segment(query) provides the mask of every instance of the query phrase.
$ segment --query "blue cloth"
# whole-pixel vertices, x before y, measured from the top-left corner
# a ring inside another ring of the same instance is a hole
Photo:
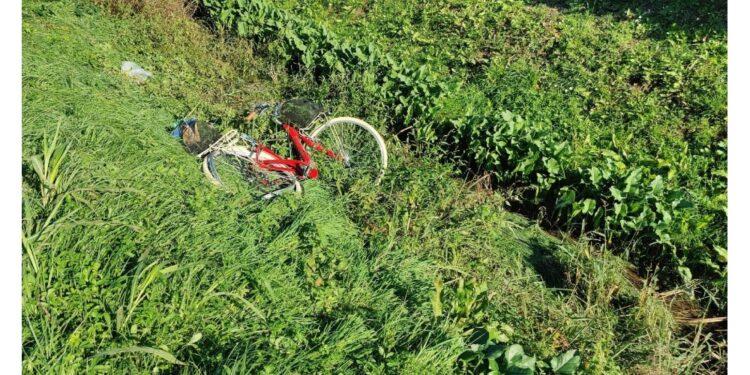
[[[191,126],[194,126],[198,119],[194,118],[190,118],[192,119],[184,120],[179,120],[175,122],[173,131],[170,133],[173,138],[180,139],[182,138],[182,132],[181,128],[183,124]]]

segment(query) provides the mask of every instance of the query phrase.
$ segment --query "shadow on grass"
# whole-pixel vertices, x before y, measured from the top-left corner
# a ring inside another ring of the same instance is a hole
[[[569,267],[558,258],[555,253],[558,249],[558,245],[550,241],[544,241],[534,236],[528,240],[521,241],[533,251],[527,256],[526,260],[539,275],[548,288],[557,289],[562,289],[569,288],[569,282],[566,274]]]
[[[604,0],[525,0],[530,4],[541,4],[557,8],[566,12],[576,12],[589,13],[596,16],[611,15],[617,20],[624,20],[638,18],[651,27],[650,36],[656,38],[664,38],[669,31],[683,32],[694,37],[702,37],[708,35],[727,36],[727,2],[722,0],[707,0],[703,1],[687,0],[620,0],[616,1]]]

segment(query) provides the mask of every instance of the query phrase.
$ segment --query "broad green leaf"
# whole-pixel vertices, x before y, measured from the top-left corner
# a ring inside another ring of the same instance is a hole
[[[728,263],[728,252],[726,248],[716,245],[714,245],[714,249],[717,255],[718,260],[724,263]]]
[[[575,200],[575,191],[567,188],[562,188],[556,204],[555,209],[559,209],[565,207],[567,207],[573,204]]]
[[[334,68],[341,73],[346,73],[346,71],[341,61],[339,60],[337,60],[334,65]]]
[[[619,217],[627,213],[627,212],[622,209],[626,208],[626,206],[624,204],[620,203],[615,203],[614,206],[615,217]]]
[[[535,370],[536,358],[534,357],[530,357],[522,354],[517,356],[515,361],[509,363],[508,366],[507,374],[514,375],[533,375]]]
[[[598,167],[593,167],[589,169],[590,178],[592,183],[596,185],[597,184],[601,181],[602,176],[601,171]]]
[[[664,223],[668,224],[672,222],[672,217],[669,211],[668,210],[664,210],[660,213],[662,213],[662,219]]]
[[[682,276],[684,281],[688,281],[692,280],[692,273],[690,269],[686,266],[679,266],[678,269],[678,273]]]
[[[473,360],[474,359],[479,358],[479,353],[477,353],[473,351],[467,350],[468,351],[464,351],[461,355],[459,355],[458,359],[465,362],[469,362]]]
[[[589,214],[593,213],[596,207],[596,203],[597,202],[592,199],[585,199],[583,203],[582,210],[583,214]]]
[[[492,345],[487,348],[485,352],[485,357],[491,359],[499,358],[503,353],[506,347],[505,345],[499,344],[495,344],[497,345]]]
[[[614,187],[610,187],[610,191],[611,193],[613,198],[618,201],[622,201],[623,199],[623,192],[620,190]]]
[[[577,370],[580,365],[580,357],[574,354],[577,352],[573,349],[568,351],[553,358],[550,362],[551,367],[554,374],[573,375]]]
[[[509,368],[508,369],[506,373],[508,375],[531,375],[535,374],[533,369],[517,367],[518,366],[513,366]]]
[[[678,209],[680,209],[691,208],[695,206],[689,201],[684,199],[680,199],[675,201],[672,203],[673,208]]]
[[[520,360],[524,355],[524,351],[522,346],[517,344],[513,344],[505,350],[504,356],[506,363],[512,363],[517,360]]]
[[[512,123],[513,121],[513,116],[512,112],[505,110],[507,111],[503,111],[501,115],[502,115],[503,120],[507,122],[508,123]]]
[[[657,195],[661,195],[664,189],[664,184],[661,175],[657,175],[651,183],[650,185],[652,192],[652,194]]]
[[[549,158],[544,158],[544,163],[547,168],[548,172],[552,174],[558,174],[560,171],[560,166],[557,160]]]
[[[601,153],[602,155],[615,161],[619,161],[622,159],[620,155],[613,151],[604,149],[606,150],[602,150]]]
[[[290,32],[288,35],[291,40],[293,43],[295,48],[300,51],[302,52],[306,51],[306,46],[304,42],[299,38],[297,34]]]
[[[630,188],[634,185],[640,182],[640,181],[642,177],[642,172],[643,168],[639,167],[631,171],[625,181],[626,187],[626,191],[630,191]]]
[[[202,333],[198,332],[193,335],[187,344],[188,345],[194,344],[195,343],[202,339]]]

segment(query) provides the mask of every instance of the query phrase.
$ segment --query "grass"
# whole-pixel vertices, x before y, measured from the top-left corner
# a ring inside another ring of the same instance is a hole
[[[466,349],[467,335],[480,328],[496,329],[544,361],[568,349],[578,349],[586,373],[704,372],[722,368],[722,363],[707,362],[711,339],[701,335],[680,335],[693,329],[678,326],[666,302],[650,287],[633,286],[626,262],[581,243],[548,235],[533,222],[507,211],[503,195],[463,181],[455,167],[415,155],[394,136],[387,137],[393,164],[381,186],[347,192],[319,183],[308,183],[302,196],[287,195],[268,203],[251,200],[247,194],[216,189],[202,176],[198,163],[167,131],[175,119],[191,115],[228,125],[249,102],[303,92],[328,92],[327,106],[341,112],[367,106],[367,97],[337,96],[335,88],[353,84],[342,79],[317,85],[276,67],[273,58],[258,56],[250,43],[213,34],[191,19],[173,15],[169,20],[145,13],[117,17],[86,1],[67,0],[62,2],[26,1],[23,7],[23,369],[29,373],[111,372],[116,373],[178,372],[183,373],[449,373],[461,370],[457,357]],[[140,86],[118,73],[122,60],[133,60],[154,73],[154,78]],[[373,107],[366,116],[373,125],[385,109]],[[696,338],[687,347],[681,337]],[[468,300],[460,290],[474,291]]]
[[[696,3],[678,0],[662,2],[630,1],[616,4],[575,1],[511,1],[500,3],[476,3],[461,1],[437,3],[419,1],[364,3],[360,1],[268,2],[259,1],[232,3],[204,0],[216,25],[268,45],[271,52],[287,59],[289,69],[312,69],[320,80],[345,65],[352,75],[362,75],[360,88],[376,94],[393,109],[389,126],[431,144],[448,139],[453,159],[495,174],[498,184],[523,188],[527,212],[540,209],[551,223],[571,231],[584,226],[607,237],[608,247],[629,255],[644,273],[657,269],[666,288],[693,277],[707,281],[722,294],[726,289],[726,134],[726,4],[716,1]],[[658,229],[632,232],[639,219],[615,217],[624,211],[644,219],[652,214],[643,209],[647,203],[640,192],[615,206],[617,183],[600,188],[602,161],[625,162],[627,173],[643,166],[650,182],[660,178],[668,189],[683,190],[689,204],[659,203],[660,207],[674,206],[675,211],[647,221]],[[535,130],[528,145],[513,138],[513,131],[503,133],[503,109],[524,117]],[[380,68],[367,68],[367,58],[385,61]],[[576,198],[569,216],[566,207],[571,191]],[[367,51],[388,51],[394,63],[387,62],[383,54]],[[514,175],[516,165],[532,170]],[[523,143],[519,150],[513,149],[514,141]],[[721,302],[716,310],[726,311]],[[540,147],[541,158],[533,149]]]

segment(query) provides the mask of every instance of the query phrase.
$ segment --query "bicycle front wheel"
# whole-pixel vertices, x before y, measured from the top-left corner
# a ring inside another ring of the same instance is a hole
[[[314,130],[310,135],[325,147],[331,149],[336,155],[335,163],[327,163],[320,168],[321,177],[339,180],[346,180],[352,183],[359,181],[366,183],[375,184],[379,183],[383,176],[387,167],[388,157],[384,139],[371,125],[360,119],[348,117],[339,117],[331,120]]]

